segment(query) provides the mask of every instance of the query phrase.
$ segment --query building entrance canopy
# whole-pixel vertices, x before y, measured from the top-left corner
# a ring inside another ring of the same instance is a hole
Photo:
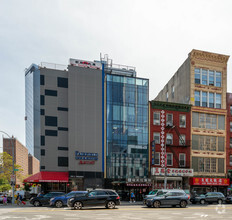
[[[35,174],[25,179],[24,182],[32,182],[36,183],[47,182],[60,182],[67,183],[69,180],[69,173],[67,172],[54,172],[46,171],[42,171],[40,172]]]

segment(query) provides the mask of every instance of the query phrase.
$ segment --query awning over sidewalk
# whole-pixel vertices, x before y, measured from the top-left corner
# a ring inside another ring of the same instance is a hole
[[[46,171],[42,171],[40,172],[35,174],[25,179],[24,182],[38,183],[45,182],[68,182],[69,178],[69,173],[67,172],[54,172]]]

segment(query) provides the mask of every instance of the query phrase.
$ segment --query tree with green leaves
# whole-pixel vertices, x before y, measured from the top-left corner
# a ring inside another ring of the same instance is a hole
[[[13,163],[12,156],[5,152],[1,153],[0,154],[0,191],[7,191],[11,188],[10,184],[11,180],[11,176],[13,172]],[[16,174],[16,177],[19,178],[22,171],[22,170],[19,165],[14,164],[14,169],[18,169],[19,170]]]

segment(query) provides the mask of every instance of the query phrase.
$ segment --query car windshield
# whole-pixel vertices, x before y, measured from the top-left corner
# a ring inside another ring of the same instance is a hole
[[[153,195],[157,193],[158,190],[152,190],[154,191],[150,191],[149,194],[149,195]]]

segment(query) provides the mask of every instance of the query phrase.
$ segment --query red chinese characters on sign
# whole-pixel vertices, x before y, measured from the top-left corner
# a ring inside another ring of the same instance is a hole
[[[83,165],[81,164],[95,164],[95,161],[86,161],[80,160],[79,163],[79,164]]]
[[[199,178],[201,177],[197,178],[195,177],[190,179],[190,184],[193,185],[214,185],[225,186],[229,186],[230,182],[228,178]]]
[[[193,169],[183,169],[171,168],[167,168],[167,176],[193,176]],[[152,175],[164,176],[165,174],[165,168],[157,168],[153,167],[151,171]]]

